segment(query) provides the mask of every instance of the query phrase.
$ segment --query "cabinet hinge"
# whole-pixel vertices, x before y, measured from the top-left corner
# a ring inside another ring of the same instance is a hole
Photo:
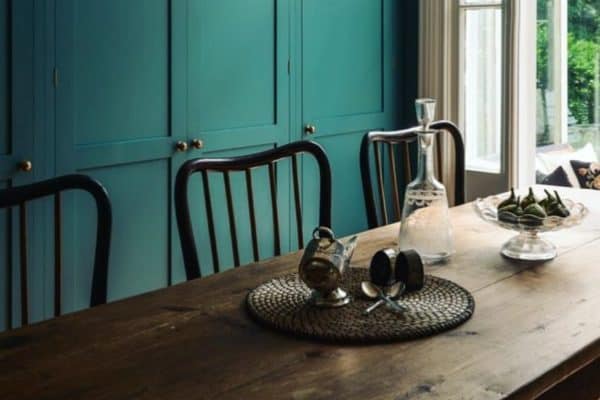
[[[53,70],[53,82],[54,88],[57,88],[59,83],[59,79],[58,70],[59,69],[55,68]]]

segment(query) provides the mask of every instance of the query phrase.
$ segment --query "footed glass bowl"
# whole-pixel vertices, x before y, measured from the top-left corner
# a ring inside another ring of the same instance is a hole
[[[540,237],[538,233],[560,230],[579,224],[588,211],[584,205],[568,199],[563,199],[563,203],[570,213],[568,217],[551,216],[543,218],[530,215],[518,216],[511,213],[505,214],[503,220],[498,219],[497,204],[506,199],[507,195],[490,196],[483,199],[479,198],[473,203],[476,211],[482,219],[504,228],[519,232],[519,234],[502,245],[501,254],[512,259],[535,261],[552,260],[556,255],[556,245]]]

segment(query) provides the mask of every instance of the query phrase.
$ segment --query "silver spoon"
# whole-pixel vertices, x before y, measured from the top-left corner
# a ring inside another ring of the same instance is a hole
[[[386,302],[382,299],[379,299],[371,305],[366,309],[364,311],[364,315],[368,315],[369,314],[374,310]],[[396,293],[397,294],[390,293],[390,297],[393,298],[398,294]]]
[[[386,302],[396,311],[400,312],[405,311],[405,308],[394,302],[391,298],[398,296],[400,290],[404,288],[404,284],[401,282],[397,282],[388,288],[384,291],[376,285],[372,283],[364,280],[361,284],[361,288],[364,294],[370,298],[377,298],[380,300],[375,303],[365,310],[365,314],[369,313],[380,305]]]

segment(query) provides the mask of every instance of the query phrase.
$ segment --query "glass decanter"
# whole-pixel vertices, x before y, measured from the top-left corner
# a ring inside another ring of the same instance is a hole
[[[452,231],[449,218],[447,194],[444,185],[435,178],[434,171],[433,146],[437,132],[429,129],[429,124],[433,121],[435,109],[435,101],[431,99],[417,99],[415,103],[417,116],[422,128],[418,133],[418,166],[416,178],[408,184],[405,191],[404,204],[399,235],[399,250],[414,249],[419,253],[425,263],[431,264],[445,261],[453,252],[453,246]]]

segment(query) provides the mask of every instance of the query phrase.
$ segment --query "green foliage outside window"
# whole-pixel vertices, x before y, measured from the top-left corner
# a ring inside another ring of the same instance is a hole
[[[578,125],[600,122],[595,120],[595,96],[599,89],[600,37],[600,0],[568,0],[568,101],[569,113],[574,119]],[[550,25],[548,15],[548,5],[553,1],[545,0],[538,0],[537,55],[537,87],[545,94],[549,88],[548,75],[548,45]],[[548,137],[538,137],[538,145],[550,139]],[[546,128],[544,134],[548,133]]]

